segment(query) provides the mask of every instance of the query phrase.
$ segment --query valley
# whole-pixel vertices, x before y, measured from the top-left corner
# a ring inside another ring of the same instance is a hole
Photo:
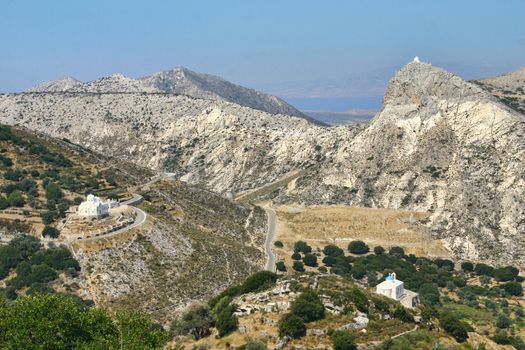
[[[208,77],[195,86],[196,73],[178,69],[142,79],[113,75],[87,84],[68,79],[43,85],[26,93],[0,95],[1,168],[5,207],[1,214],[4,245],[24,233],[52,247],[62,244],[79,266],[76,271],[56,272],[52,290],[43,288],[40,281],[17,284],[21,262],[1,261],[5,269],[0,291],[10,300],[26,300],[36,288],[49,292],[65,292],[117,314],[135,310],[170,332],[170,346],[201,349],[239,348],[255,340],[279,349],[331,349],[335,330],[351,332],[354,342],[376,348],[417,338],[462,350],[466,340],[495,349],[506,340],[519,350],[522,328],[522,281],[519,270],[523,268],[524,193],[525,117],[519,108],[506,102],[485,83],[471,83],[425,62],[411,61],[391,79],[382,108],[371,122],[328,127],[300,116],[277,113],[220,95],[205,95],[227,83]],[[285,337],[280,324],[300,296],[313,292],[327,316],[305,322],[304,334]],[[71,224],[72,208],[89,194],[121,200],[121,213]],[[379,298],[373,288],[393,271],[423,302],[410,306]],[[207,325],[198,339],[177,322],[198,307]],[[459,330],[446,330],[443,318],[451,314]],[[503,313],[512,325],[505,328],[495,325]],[[498,339],[499,330],[513,328],[506,339]],[[254,290],[258,278],[270,279]]]

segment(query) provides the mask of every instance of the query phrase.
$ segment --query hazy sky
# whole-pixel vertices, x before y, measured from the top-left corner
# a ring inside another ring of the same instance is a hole
[[[491,74],[525,66],[525,0],[490,1],[474,0],[405,1],[401,0],[368,1],[332,0],[235,0],[136,1],[88,0],[82,1],[0,0],[0,92],[20,91],[40,82],[70,75],[84,81],[117,72],[136,78],[181,64],[193,70],[219,75],[229,80],[252,87],[276,90],[283,84],[292,89],[304,82],[333,82],[353,76],[366,77],[368,72],[387,71],[392,67],[398,67],[418,55],[424,60],[449,68],[467,76]]]

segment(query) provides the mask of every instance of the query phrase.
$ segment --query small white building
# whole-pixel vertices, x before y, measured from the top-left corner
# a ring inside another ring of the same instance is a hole
[[[109,210],[110,206],[110,203],[104,202],[98,197],[91,194],[87,196],[87,200],[83,202],[78,206],[78,210],[77,214],[81,216],[88,217],[102,217],[108,215]]]
[[[419,302],[419,295],[416,293],[411,291],[404,288],[404,283],[401,281],[396,279],[396,274],[393,272],[387,276],[385,280],[376,286],[376,293],[390,298],[398,301],[404,306],[410,308],[414,308]]]

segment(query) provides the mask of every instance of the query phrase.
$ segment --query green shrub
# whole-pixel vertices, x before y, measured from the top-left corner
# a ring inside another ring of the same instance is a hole
[[[333,349],[336,350],[357,350],[357,346],[355,342],[355,339],[352,333],[348,331],[337,330],[332,333],[331,339],[332,338]]]
[[[494,270],[493,276],[499,281],[501,281],[505,282],[514,280],[519,274],[519,270],[516,268],[511,266],[507,266],[507,267],[498,268]]]
[[[465,272],[472,272],[474,270],[474,266],[473,263],[469,262],[463,262],[461,265],[461,269]]]
[[[494,275],[494,268],[486,264],[480,263],[478,264],[476,264],[474,271],[478,276],[484,275],[493,277]]]
[[[241,287],[242,293],[246,293],[257,292],[264,290],[274,285],[277,280],[278,276],[274,273],[269,271],[260,271],[255,273],[249,277],[242,283]]]
[[[452,336],[459,342],[464,342],[468,337],[468,327],[461,321],[455,316],[451,313],[444,313],[439,316],[439,323],[441,327],[445,331]]]
[[[306,322],[310,322],[324,318],[325,312],[324,307],[321,301],[318,296],[314,291],[310,289],[306,289],[295,299],[291,306],[291,313],[302,318]]]
[[[301,258],[302,258],[300,253],[293,253],[291,257],[292,257],[293,260],[301,260]]]
[[[509,283],[502,284],[501,287],[507,293],[512,296],[523,296],[523,289],[521,283],[517,282],[507,282]]]
[[[295,339],[301,338],[301,337],[306,335],[306,326],[302,318],[297,316],[293,314],[286,314],[282,316],[278,323],[279,331],[279,336],[282,337],[288,336]]]
[[[355,264],[351,271],[352,277],[355,279],[359,280],[363,278],[367,275],[367,272],[365,268],[361,266],[357,266]]]
[[[219,333],[219,336],[222,337],[236,330],[237,329],[238,321],[236,317],[232,314],[235,312],[236,306],[234,305],[228,305],[223,309],[218,312],[216,316],[215,325]]]
[[[348,246],[348,249],[350,253],[361,255],[359,254],[365,254],[369,252],[369,248],[367,244],[362,241],[358,240],[354,241],[351,241]]]
[[[13,303],[3,303],[0,299],[0,349],[54,349],[58,350],[73,349],[130,349],[159,350],[164,347],[168,339],[168,334],[159,326],[154,324],[143,314],[128,312],[118,312],[113,319],[106,310],[87,308],[72,297],[57,295],[34,294],[22,297]]]
[[[249,340],[248,343],[239,347],[238,350],[266,350],[267,348],[266,344],[263,343],[263,342],[256,340]]]
[[[412,314],[405,308],[403,306],[399,306],[395,309],[394,314],[394,318],[398,319],[403,322],[408,323],[412,323],[414,322],[414,318]]]
[[[503,329],[510,328],[511,324],[512,324],[510,318],[505,314],[500,314],[497,318],[495,324],[497,328]]]
[[[325,265],[330,267],[335,265],[336,261],[336,258],[332,256],[325,256],[322,261]]]
[[[11,207],[23,207],[25,203],[25,201],[24,197],[20,191],[15,191],[11,193],[10,193],[7,198],[7,201]]]
[[[196,340],[200,339],[209,335],[213,326],[214,321],[209,308],[205,305],[196,305],[191,307],[188,311],[174,321],[171,326],[171,330],[174,335],[190,335]]]
[[[339,256],[344,255],[344,250],[335,245],[328,245],[323,248],[323,252],[326,256],[335,257]]]
[[[285,264],[283,261],[280,261],[276,263],[276,267],[277,271],[283,272],[287,271]]]
[[[303,263],[300,261],[294,261],[293,264],[293,268],[294,270],[299,272],[303,272],[305,271]]]
[[[389,255],[390,255],[395,258],[402,258],[405,254],[404,249],[398,246],[394,246],[389,249]]]
[[[59,234],[60,236],[60,231],[57,229],[53,227],[49,226],[45,226],[42,232],[42,236],[45,237],[58,238]]]
[[[297,241],[294,245],[294,251],[295,253],[299,253],[301,252],[305,254],[310,253],[311,253],[312,249],[306,242],[302,241]]]
[[[277,240],[277,241],[274,242],[274,246],[280,248],[282,248],[284,246],[282,241]]]
[[[383,255],[385,253],[385,249],[381,246],[378,246],[374,247],[374,254],[379,255]]]
[[[53,183],[52,183],[47,186],[46,191],[46,199],[49,200],[58,200],[64,197],[64,194],[61,189],[57,184]]]
[[[438,287],[435,284],[431,283],[423,283],[419,289],[419,293],[423,302],[430,305],[439,305],[440,303],[440,295]]]
[[[308,253],[310,254],[305,254],[303,261],[306,266],[315,267],[317,266],[317,257],[313,254]]]

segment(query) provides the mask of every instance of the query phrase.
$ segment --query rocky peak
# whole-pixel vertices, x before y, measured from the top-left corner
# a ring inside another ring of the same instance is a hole
[[[465,81],[461,78],[440,68],[433,66],[429,63],[417,61],[412,61],[399,70],[390,81],[385,94],[384,100],[384,104],[405,105],[409,104],[420,105],[425,105],[432,101],[463,99],[470,96],[477,96],[484,91],[474,84]]]
[[[65,78],[58,80],[46,82],[35,86],[27,91],[29,92],[63,92],[71,89],[72,88],[82,84],[82,82],[70,76],[66,76]]]

